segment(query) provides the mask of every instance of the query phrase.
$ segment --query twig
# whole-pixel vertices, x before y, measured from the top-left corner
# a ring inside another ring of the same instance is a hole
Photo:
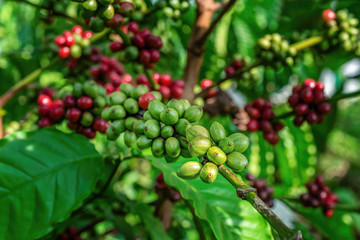
[[[12,1],[17,2],[24,3],[34,7],[48,11],[50,14],[50,15],[62,17],[74,22],[75,23],[84,26],[84,22],[79,19],[73,17],[66,14],[62,12],[57,11],[53,9],[49,9],[48,7],[39,5],[31,2],[27,0],[9,0],[7,1]]]
[[[4,107],[7,102],[18,92],[27,85],[32,82],[36,80],[43,71],[52,66],[56,64],[59,60],[59,58],[55,58],[54,60],[50,62],[47,66],[39,68],[34,71],[25,77],[23,79],[13,86],[5,93],[0,97],[0,108]]]
[[[290,47],[294,47],[297,51],[313,46],[323,41],[323,37],[321,36],[314,36],[316,37],[311,37],[302,41],[295,43],[291,45],[290,46]]]
[[[107,28],[101,32],[95,34],[90,38],[90,42],[93,43],[97,41],[105,36],[111,32],[111,29],[109,28]]]
[[[355,97],[360,95],[360,90],[358,91],[357,91],[350,93],[336,95],[334,96],[330,99],[329,98],[329,102],[333,103],[343,99]]]
[[[212,32],[215,28],[218,23],[221,19],[231,8],[234,4],[235,4],[236,0],[231,0],[228,2],[220,2],[219,5],[220,3],[219,7],[224,7],[217,17],[215,19],[211,24],[210,26],[202,35],[199,39],[198,42],[199,45],[203,45]]]
[[[145,72],[145,74],[152,88],[152,89],[157,90],[159,89],[159,84],[155,82],[150,72],[150,70],[146,69]]]
[[[238,195],[241,198],[248,201],[269,223],[277,232],[282,240],[302,240],[302,235],[300,231],[289,229],[274,212],[260,199],[250,186],[249,186],[244,182],[230,170],[226,167],[223,164],[218,167],[221,175],[232,184],[237,191]],[[240,195],[239,193],[244,193]]]
[[[197,216],[195,212],[195,210],[192,206],[188,201],[184,199],[184,200],[186,204],[190,210],[193,217],[194,222],[198,233],[199,235],[199,239],[202,240],[206,240],[206,239],[203,227],[202,228],[200,220]]]
[[[3,130],[3,116],[0,116],[0,139],[3,138],[4,133]]]

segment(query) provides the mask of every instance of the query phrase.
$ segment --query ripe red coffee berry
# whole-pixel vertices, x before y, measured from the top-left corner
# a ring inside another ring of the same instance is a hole
[[[83,34],[83,38],[88,39],[89,39],[93,36],[93,32],[91,31],[85,31]]]
[[[151,55],[149,51],[144,49],[143,48],[140,52],[139,57],[139,62],[143,64],[147,64],[150,63],[151,59]]]
[[[160,52],[158,50],[152,49],[150,51],[151,58],[151,62],[155,63],[159,61],[160,59]]]
[[[169,87],[165,85],[161,85],[159,89],[159,91],[162,95],[162,97],[166,99],[170,98],[171,94],[171,91]]]
[[[212,86],[213,82],[212,80],[208,79],[203,79],[200,84],[201,88],[204,89],[209,87]]]
[[[132,76],[129,74],[124,74],[122,78],[122,83],[130,83],[131,85],[132,81]]]
[[[38,96],[37,103],[38,101],[38,105],[43,106],[49,106],[49,108],[52,104],[52,102],[51,98],[47,95],[41,94]]]
[[[172,82],[172,76],[169,74],[162,74],[161,76],[160,74],[160,79],[159,83],[162,85],[169,86],[171,86]]]
[[[311,88],[310,87],[307,87],[303,88],[300,92],[300,98],[303,102],[307,103],[311,103],[313,100],[313,92]]]
[[[247,111],[250,117],[256,119],[260,118],[261,114],[261,113],[257,108],[253,107],[247,109],[249,110]]]
[[[91,128],[85,128],[83,131],[83,135],[90,139],[92,139],[96,137],[96,131],[95,131]]]
[[[247,125],[247,130],[250,132],[254,132],[258,131],[259,127],[259,124],[257,120],[253,119],[251,119]]]
[[[260,120],[259,126],[262,131],[266,133],[267,132],[271,132],[273,129],[272,125],[269,121],[263,120],[261,122]]]
[[[271,120],[275,115],[271,108],[265,108],[267,109],[263,109],[263,111],[261,113],[261,118],[265,120]]]
[[[148,109],[148,104],[149,106],[150,101],[155,100],[155,98],[153,94],[151,93],[146,93],[144,94],[140,97],[138,101],[139,105],[142,109]]]
[[[294,109],[295,113],[298,115],[305,115],[309,110],[309,108],[307,104],[298,104]]]
[[[314,89],[316,85],[316,81],[313,79],[309,78],[304,80],[304,85],[307,86],[308,86],[312,89]]]
[[[331,105],[329,103],[325,102],[322,103],[317,106],[317,111],[318,109],[319,113],[324,114],[329,114],[331,111]]]
[[[59,107],[64,108],[64,102],[60,99],[55,99],[57,100],[53,101],[52,105],[52,109],[53,108]]]
[[[263,109],[265,104],[265,100],[261,98],[256,98],[253,103],[254,107],[255,107],[260,110],[261,110]]]
[[[236,70],[235,67],[231,66],[228,66],[225,70],[226,76],[233,75],[234,74]]]
[[[147,78],[145,74],[140,74],[138,75],[137,75],[136,79],[136,83],[139,84],[147,84],[149,83]]]
[[[73,27],[72,30],[73,33],[81,35],[83,34],[83,28],[81,26],[77,25]]]
[[[70,120],[69,121],[74,123],[79,121],[80,118],[82,114],[82,111],[80,109],[76,108],[71,108],[67,110],[66,115],[66,119]]]
[[[133,46],[134,45],[138,47],[141,48],[145,47],[145,41],[143,37],[139,34],[135,34],[133,38],[132,39]]]
[[[123,43],[119,42],[111,42],[109,46],[110,50],[113,52],[117,52],[123,49],[124,47]]]
[[[136,34],[138,32],[139,28],[138,24],[135,22],[130,22],[128,25],[128,31],[133,33]]]
[[[172,97],[177,99],[181,98],[181,97],[183,93],[183,88],[176,86],[172,86],[171,89],[171,93]]]
[[[70,48],[66,46],[60,48],[58,53],[61,58],[67,58],[70,54]]]
[[[304,121],[304,117],[299,115],[298,115],[294,117],[293,121],[294,125],[298,127],[301,126]]]
[[[237,69],[239,69],[243,67],[243,61],[239,60],[234,60],[232,65]]]
[[[180,80],[176,80],[172,83],[172,87],[177,86],[175,87],[184,88],[185,84],[185,82],[184,81],[179,79]]]
[[[92,107],[93,105],[93,101],[90,97],[86,96],[84,96],[80,97],[77,101],[77,106],[82,109],[85,110],[86,110]]]
[[[160,74],[156,72],[152,74],[153,80],[157,83],[159,83],[160,79]]]
[[[323,11],[322,16],[323,21],[327,23],[328,22],[336,19],[336,17],[337,17],[335,12],[334,11],[330,9],[327,9]]]
[[[44,106],[39,106],[38,109],[39,116],[44,117],[48,116],[50,112],[50,107],[48,106],[42,105]]]
[[[50,113],[49,115],[51,120],[55,121],[60,119],[64,114],[64,109],[61,107],[54,107],[56,108],[52,108],[50,109]]]
[[[66,38],[63,36],[57,36],[55,39],[55,43],[60,47],[65,45],[66,41]]]
[[[306,117],[306,121],[310,124],[316,124],[318,121],[318,116],[316,112],[312,110],[311,110],[307,113]]]
[[[52,125],[52,123],[50,119],[48,118],[43,118],[39,121],[38,125],[40,128],[44,127],[48,127]]]

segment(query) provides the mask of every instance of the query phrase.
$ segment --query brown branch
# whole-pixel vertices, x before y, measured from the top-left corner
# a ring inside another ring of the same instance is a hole
[[[237,194],[241,199],[246,200],[262,215],[277,232],[281,239],[286,240],[302,240],[302,235],[300,231],[289,229],[274,212],[258,197],[254,189],[249,186],[244,182],[230,170],[222,164],[218,167],[221,175],[232,184],[237,191]]]
[[[4,133],[3,130],[3,118],[4,117],[0,116],[0,139],[3,138]]]
[[[183,78],[186,84],[185,83],[184,93],[183,97],[193,102],[194,96],[193,89],[197,81],[203,61],[205,47],[205,43],[207,38],[220,20],[223,16],[231,7],[236,0],[230,0],[223,10],[215,20],[211,24],[211,20],[214,14],[220,7],[224,6],[224,4],[218,4],[220,3],[213,0],[197,0],[197,10],[196,17],[193,29],[189,41],[188,45],[187,58],[186,64],[183,75]]]

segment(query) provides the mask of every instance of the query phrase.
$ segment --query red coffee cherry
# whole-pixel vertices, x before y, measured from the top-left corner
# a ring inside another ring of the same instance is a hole
[[[322,16],[323,21],[327,23],[330,21],[335,20],[337,17],[335,12],[334,11],[330,9],[327,9],[323,11]]]
[[[40,95],[39,96],[37,100],[38,101],[38,105],[42,106],[46,106],[51,107],[52,103],[52,102],[51,98],[47,95],[42,94]]]
[[[93,105],[93,101],[90,97],[86,96],[84,96],[80,97],[77,101],[77,106],[81,109],[86,110],[92,107]]]
[[[155,98],[153,94],[151,93],[146,93],[144,94],[140,97],[138,101],[139,105],[142,109],[148,109],[148,104],[149,106],[150,101],[155,100]]]
[[[66,115],[66,119],[67,119],[72,122],[74,123],[79,121],[80,118],[82,114],[82,111],[80,109],[76,108],[71,108],[67,110]]]
[[[60,57],[63,58],[67,58],[70,54],[70,48],[66,46],[62,47],[58,50],[60,51],[58,52]]]
[[[161,76],[160,74],[160,79],[159,83],[162,85],[169,86],[171,86],[172,82],[172,76],[169,74],[162,74]]]

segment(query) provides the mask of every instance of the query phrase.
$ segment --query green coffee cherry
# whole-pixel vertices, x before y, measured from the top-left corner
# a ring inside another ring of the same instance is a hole
[[[210,134],[213,140],[217,143],[222,139],[226,137],[226,132],[224,128],[221,124],[216,121],[214,122],[213,122],[210,128]]]
[[[150,119],[145,122],[144,132],[147,137],[150,138],[157,138],[160,134],[160,125],[158,121],[154,119]]]
[[[95,0],[88,0],[84,2],[83,2],[82,6],[87,10],[92,11],[96,11],[98,7],[97,1]]]
[[[112,105],[120,105],[124,103],[127,98],[126,94],[125,94],[122,92],[121,92],[115,91],[117,92],[113,92],[109,97],[109,104]]]
[[[220,142],[218,144],[219,147],[223,150],[225,154],[228,154],[234,151],[234,143],[232,139],[228,137],[221,139]]]
[[[229,136],[229,138],[233,141],[234,145],[234,150],[240,153],[242,153],[248,148],[249,144],[249,138],[245,135],[241,133],[235,133]]]
[[[76,97],[81,97],[83,94],[83,88],[81,83],[75,83],[73,87],[73,95]]]
[[[194,137],[201,136],[206,138],[210,138],[210,135],[207,129],[202,126],[198,125],[194,125],[196,126],[191,126],[186,132],[186,138],[189,143]]]
[[[179,136],[178,139],[182,148],[184,148],[188,150],[188,148],[189,142],[185,139],[187,138],[183,136]]]
[[[132,114],[136,114],[139,110],[139,106],[137,101],[135,99],[131,98],[127,98],[124,103],[124,107],[128,113]]]
[[[205,137],[197,136],[198,137],[194,137],[190,142],[188,147],[191,154],[197,156],[202,156],[206,154],[207,150],[211,147],[211,143],[210,139]]]
[[[137,138],[135,133],[130,131],[126,131],[124,137],[124,139],[126,146],[131,147],[135,145],[137,141]]]
[[[107,139],[110,140],[114,141],[115,140],[119,137],[119,135],[115,133],[114,127],[111,126],[107,128],[106,133]]]
[[[88,127],[92,125],[94,118],[94,116],[89,112],[84,112],[82,115],[80,120],[80,124],[86,127]]]
[[[174,133],[174,129],[170,126],[166,126],[162,128],[161,131],[161,137],[166,138],[172,137]]]
[[[154,156],[157,157],[161,157],[164,153],[165,152],[164,139],[160,138],[156,138],[152,143],[151,149]]]
[[[75,58],[77,59],[81,57],[82,53],[82,49],[80,45],[76,44],[75,43],[72,47],[71,45],[70,51],[71,57]]]
[[[105,120],[110,120],[111,116],[111,108],[105,108],[101,113],[101,118]]]
[[[139,85],[137,86],[132,90],[131,95],[132,98],[139,99],[140,97],[141,96],[146,93],[150,91],[149,90],[147,86],[145,85]]]
[[[113,122],[112,122],[111,126],[113,129],[114,133],[118,135],[125,131],[126,127],[125,129],[125,120],[121,119],[122,120],[117,120]]]
[[[180,155],[185,158],[191,158],[192,156],[188,149],[186,149],[182,148],[181,151]]]
[[[176,123],[175,127],[175,131],[179,134],[183,136],[186,136],[186,133],[189,128],[191,128],[192,124],[186,119],[185,118],[182,118]]]
[[[230,168],[235,172],[240,172],[244,170],[248,167],[248,159],[242,154],[238,152],[232,152],[227,156],[226,165]]]
[[[190,109],[191,105],[190,102],[186,99],[180,99],[182,100],[178,100],[183,104],[184,111],[186,111],[189,107]]]
[[[157,100],[153,100],[149,103],[148,110],[153,118],[159,120],[160,120],[160,116],[161,114],[165,109],[166,108],[164,104],[161,102]]]
[[[191,123],[192,123],[196,122],[200,120],[203,114],[203,109],[201,107],[197,106],[192,106],[186,110],[184,114],[184,118],[185,118]]]
[[[169,125],[173,125],[177,123],[179,119],[179,117],[178,113],[175,109],[171,108],[166,108],[160,115],[160,120],[165,124]]]
[[[90,29],[94,32],[99,32],[103,31],[103,30],[106,26],[104,20],[103,20],[99,17],[95,16],[97,17],[92,18],[89,24]],[[89,0],[91,1],[93,0]]]
[[[218,169],[216,165],[210,162],[207,162],[201,169],[200,174],[199,174],[202,181],[209,184],[214,182],[216,180],[218,173]]]
[[[225,163],[227,158],[225,153],[219,148],[219,147],[213,146],[209,148],[207,152],[207,156],[210,161],[217,165],[221,165]]]
[[[145,111],[143,115],[143,119],[146,121],[146,120],[153,119],[153,118],[150,113],[149,111]]]
[[[144,149],[148,148],[152,146],[153,139],[150,139],[143,135],[141,135],[137,140],[137,145],[140,149]]]
[[[134,131],[135,133],[140,135],[144,134],[145,122],[146,121],[141,120],[137,120],[134,124]]]
[[[133,86],[129,83],[124,83],[120,85],[120,91],[127,95],[129,97],[130,97],[133,89]]]
[[[126,114],[126,112],[123,106],[119,105],[114,105],[109,108],[110,114],[110,119],[114,120],[119,119],[125,118]]]
[[[131,131],[135,130],[134,129],[134,126],[137,121],[137,119],[133,117],[129,117],[125,119],[125,125],[126,129],[127,129]]]
[[[105,98],[101,96],[97,96],[94,101],[95,106],[99,107],[100,108],[104,108],[106,105],[106,100]]]
[[[162,100],[162,96],[160,92],[156,91],[151,91],[151,92],[155,98],[155,100],[157,100],[161,101]]]
[[[173,99],[168,102],[167,107],[170,108],[175,109],[177,112],[179,117],[183,117],[181,116],[183,115],[185,110],[184,111],[184,107],[183,103],[178,100],[174,99]]]
[[[109,5],[105,7],[101,7],[99,10],[100,13],[99,16],[106,21],[112,19],[115,13],[114,7],[110,4]]]
[[[181,150],[179,141],[175,138],[174,137],[170,137],[165,140],[165,150],[168,156],[175,158],[179,156]]]
[[[178,159],[179,161],[180,155],[176,157],[170,157],[169,155],[165,154],[164,156],[165,160],[169,163],[173,163],[177,161]]]
[[[202,168],[202,165],[198,162],[194,161],[190,161],[185,163],[178,169],[177,174],[177,176],[183,179],[188,180],[196,179],[199,175]]]

